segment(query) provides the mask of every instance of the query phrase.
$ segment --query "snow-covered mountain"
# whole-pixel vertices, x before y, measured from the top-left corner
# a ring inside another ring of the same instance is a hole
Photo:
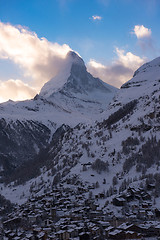
[[[117,89],[105,83],[98,78],[94,78],[91,74],[87,72],[84,62],[75,52],[69,52],[64,60],[64,67],[56,76],[44,85],[39,95],[35,96],[35,98],[31,100],[16,102],[10,101],[0,104],[0,156],[1,174],[6,176],[12,172],[14,168],[18,166],[23,162],[33,159],[39,152],[39,151],[47,146],[52,138],[53,133],[64,123],[72,127],[79,123],[84,123],[91,122],[97,118],[97,115],[105,110],[107,106],[117,91]]]
[[[39,166],[40,172],[28,177],[28,181],[25,184],[26,194],[24,198],[20,197],[23,202],[30,194],[30,185],[34,186],[31,193],[42,194],[45,189],[51,189],[52,184],[56,184],[60,182],[65,187],[71,187],[71,182],[74,175],[84,183],[89,185],[94,196],[103,192],[109,192],[109,202],[111,199],[111,195],[117,194],[129,186],[145,186],[146,178],[148,182],[148,176],[152,176],[152,181],[157,185],[155,174],[159,174],[160,144],[160,77],[160,57],[151,62],[145,64],[136,71],[132,79],[122,86],[101,116],[103,116],[103,120],[99,120],[92,124],[81,123],[74,127],[63,125],[56,131],[49,145],[38,156],[33,166],[32,164],[33,169]],[[58,90],[56,90],[47,95],[49,87],[50,81],[42,90],[38,98],[45,97],[53,101]],[[64,84],[58,86],[59,91],[58,94],[62,96],[67,88],[72,83],[74,78],[71,71],[71,78]],[[18,201],[23,189],[20,184],[12,194],[14,201]],[[9,198],[10,193],[6,187],[2,193]],[[25,170],[21,169],[20,179],[24,183],[23,175],[24,177]],[[44,186],[39,188],[35,182],[41,182],[43,178]],[[87,97],[86,92],[81,87],[81,94]],[[98,80],[97,84],[105,91],[103,88],[102,82]],[[81,81],[77,80],[77,90],[81,85]],[[90,77],[85,85],[89,86],[90,82]],[[103,206],[106,200],[99,202]],[[97,181],[99,187],[95,188]],[[17,179],[14,175],[12,180]],[[76,94],[76,89],[72,94]],[[27,167],[31,168],[30,163]],[[159,193],[155,196],[159,197]]]
[[[65,62],[64,66],[58,74],[52,79],[43,86],[38,96],[37,94],[33,100],[17,102],[9,101],[0,105],[0,110],[1,118],[16,120],[36,120],[40,121],[46,125],[50,126],[50,121],[57,125],[57,127],[64,123],[64,122],[72,126],[80,122],[87,122],[94,118],[97,118],[97,113],[101,113],[105,110],[107,105],[111,100],[115,94],[119,90],[114,87],[105,83],[101,80],[97,78],[94,78],[91,74],[87,72],[86,67],[82,59],[74,52],[69,52],[66,57],[64,61]]]
[[[4,179],[6,184],[0,183],[1,194],[11,201],[20,205],[15,207],[15,211],[8,215],[7,221],[3,222],[4,228],[10,231],[16,221],[16,234],[17,228],[27,235],[37,232],[39,238],[49,230],[51,239],[60,239],[62,234],[73,233],[73,228],[81,229],[79,235],[80,239],[89,234],[91,239],[129,239],[133,238],[156,239],[159,235],[160,203],[160,174],[159,170],[160,164],[160,57],[150,62],[145,64],[136,71],[133,78],[122,86],[120,90],[115,94],[114,98],[102,113],[97,116],[97,120],[87,123],[83,121],[77,124],[68,124],[63,124],[51,135],[51,127],[37,121],[28,119],[23,121],[12,120],[12,125],[8,124],[5,119],[1,119],[0,124],[1,134],[5,140],[1,150],[8,149],[8,154],[12,154],[15,149],[15,139],[12,135],[18,136],[17,143],[23,142],[20,148],[26,144],[26,152],[32,153],[34,139],[39,148],[36,155],[15,169],[9,169],[9,177]],[[89,92],[93,93],[97,87],[99,91],[106,92],[101,81],[95,79],[95,85],[89,88],[92,77],[85,72],[83,61],[71,52],[75,59],[75,63],[70,65],[69,72],[67,78],[62,78],[62,83],[52,86],[52,80],[44,86],[39,96],[32,101],[20,103],[21,107],[30,103],[39,103],[39,108],[42,112],[42,103],[44,104],[43,111],[47,114],[50,105],[50,110],[55,108],[55,99],[64,103],[63,108],[74,112],[74,104],[67,99],[78,99],[81,103],[85,100],[88,108]],[[2,204],[1,211],[6,213],[11,204],[0,195]],[[6,156],[0,169],[3,173],[4,162],[8,164],[10,158]],[[82,83],[81,72],[85,75],[86,83]],[[62,109],[61,113],[65,118],[68,114]],[[82,69],[78,72],[74,75],[74,68]],[[91,110],[95,106],[91,100]],[[40,132],[42,138],[37,141]],[[79,104],[75,111],[80,111]],[[49,115],[55,120],[54,114]],[[23,157],[23,150],[19,154]],[[25,142],[22,137],[26,135]],[[50,126],[53,124],[50,118]],[[13,125],[18,124],[18,128]],[[81,231],[84,224],[83,233]]]
[[[74,52],[69,52],[66,57],[65,61],[66,61],[65,67],[61,70],[59,74],[44,85],[39,95],[40,98],[44,98],[58,105],[63,106],[63,109],[71,113],[75,112],[79,112],[86,115],[93,115],[103,111],[106,107],[106,105],[112,100],[113,96],[117,89],[97,78],[94,78],[91,74],[87,72],[86,67],[82,59]]]

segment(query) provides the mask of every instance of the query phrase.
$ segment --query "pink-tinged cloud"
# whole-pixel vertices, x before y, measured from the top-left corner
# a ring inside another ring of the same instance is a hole
[[[20,100],[24,100],[33,98],[36,94],[37,93],[35,89],[31,87],[27,84],[26,84],[22,81],[18,79],[14,80],[15,79],[10,79],[6,81],[0,81],[0,102],[4,102],[10,99],[14,100],[15,101]]]
[[[117,56],[116,60],[113,61],[111,65],[105,65],[96,61],[92,59],[89,62],[87,66],[88,70],[92,74],[96,77],[98,77],[104,81],[114,86],[119,87],[124,83],[130,79],[133,75],[134,71],[142,65],[146,60],[145,58],[141,58],[138,56],[137,56],[130,52],[125,53],[124,50],[119,50],[121,49],[116,48],[116,52]]]
[[[28,30],[24,27],[20,26],[14,26],[10,24],[5,24],[0,21],[0,58],[2,59],[7,58],[11,60],[18,65],[24,70],[24,76],[30,76],[34,81],[34,87],[36,87],[38,91],[46,81],[50,80],[54,76],[56,75],[59,70],[60,70],[64,63],[64,59],[67,53],[71,50],[69,46],[65,44],[60,46],[58,43],[53,43],[48,41],[44,38],[39,38],[35,33]]]

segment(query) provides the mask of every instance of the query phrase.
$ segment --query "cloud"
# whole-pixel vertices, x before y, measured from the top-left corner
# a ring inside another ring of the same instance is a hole
[[[150,38],[151,36],[151,32],[152,34],[151,29],[149,29],[145,27],[142,25],[135,25],[134,30],[134,32],[133,32],[136,36],[138,39],[146,38]]]
[[[116,48],[116,53],[118,57],[119,58],[114,61],[114,64],[118,64],[122,65],[127,68],[136,69],[140,67],[138,66],[141,66],[146,60],[146,58],[140,58],[139,56],[132,54],[134,53],[128,52],[125,54],[125,51],[118,48]]]
[[[88,70],[92,74],[96,77],[98,77],[104,81],[114,86],[119,87],[124,83],[130,79],[133,75],[134,71],[142,65],[146,60],[145,58],[141,58],[138,56],[137,56],[130,52],[125,53],[124,50],[120,50],[119,48],[116,48],[116,52],[117,56],[116,60],[113,61],[111,65],[105,65],[96,61],[92,59],[89,62],[87,66]]]
[[[93,15],[91,19],[95,21],[97,20],[101,21],[99,20],[102,20],[102,17],[97,15]]]
[[[138,44],[140,47],[144,55],[145,54],[146,54],[148,51],[150,55],[151,54],[153,58],[156,56],[156,52],[157,52],[155,48],[155,44],[153,39],[152,37],[152,33],[151,29],[149,29],[145,27],[142,25],[135,25],[134,30],[135,31],[131,33],[134,34],[135,34],[138,40]]]
[[[39,90],[45,82],[49,80],[59,72],[64,63],[64,59],[67,53],[67,52],[71,50],[69,46],[65,44],[61,45],[47,41],[47,39],[43,38],[39,38],[35,33],[30,31],[24,27],[20,26],[14,26],[10,24],[7,24],[0,22],[0,58],[2,59],[7,58],[11,60],[15,63],[19,65],[24,71],[24,75],[32,77],[34,81],[34,86]]]
[[[20,100],[24,100],[33,98],[36,94],[37,93],[35,89],[31,87],[27,84],[26,84],[22,81],[18,79],[17,80],[11,79],[10,79],[6,81],[0,81],[0,102],[3,102],[9,100],[7,99],[11,99],[15,101]]]
[[[5,24],[0,21],[0,59],[4,59],[7,58],[16,63],[19,67],[23,69],[25,76],[30,76],[32,80],[31,85],[26,84],[21,80],[15,80],[11,79],[5,82],[0,81],[0,94],[1,98],[0,101],[8,100],[8,98],[15,100],[25,99],[34,97],[36,93],[40,90],[44,83],[46,82],[56,75],[66,64],[65,59],[67,53],[71,50],[69,46],[65,44],[61,45],[47,41],[47,39],[43,38],[39,38],[35,33],[30,31],[26,28],[21,26],[14,26],[10,24]],[[144,63],[144,59],[139,57],[135,55],[130,52],[125,53],[123,50],[116,48],[117,59],[113,61],[111,65],[105,65],[94,60],[90,60],[88,64],[88,69],[92,74],[113,85],[119,87],[126,81],[130,79],[134,72],[138,67]],[[94,16],[95,18],[101,16]]]

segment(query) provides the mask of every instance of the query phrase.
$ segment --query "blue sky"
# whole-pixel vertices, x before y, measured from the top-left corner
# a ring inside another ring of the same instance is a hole
[[[48,43],[57,43],[61,46],[65,44],[80,54],[87,65],[90,72],[96,76],[100,77],[105,81],[118,87],[129,78],[135,69],[144,62],[152,59],[160,55],[160,46],[159,42],[160,36],[159,24],[160,20],[160,0],[45,0],[13,0],[0,0],[0,14],[1,28],[3,32],[7,24],[21,30],[28,28],[28,34],[37,34],[38,39],[44,38],[48,40]],[[20,39],[22,34],[15,36],[15,45],[13,35],[8,36],[13,40],[3,45],[2,40],[6,42],[4,32],[0,33],[0,40],[3,46],[0,50],[2,56],[5,51],[5,58],[0,56],[0,94],[2,87],[4,90],[4,83],[12,79],[12,84],[16,84],[18,92],[24,83],[29,91],[29,87],[38,90],[47,79],[47,74],[44,73],[44,80],[40,81],[38,87],[34,84],[38,82],[34,71],[30,66],[23,63],[11,53],[11,49],[13,49],[17,42],[16,38]],[[118,70],[120,67],[120,75],[124,72],[125,78],[122,76],[118,80]],[[18,83],[13,81],[18,79],[21,83],[21,87],[17,85]],[[24,45],[29,43],[22,38]],[[22,47],[21,43],[17,48]],[[135,26],[140,26],[136,30]],[[37,51],[42,51],[39,47]],[[16,49],[14,54],[18,54]],[[105,75],[110,75],[109,79]],[[10,50],[7,48],[9,43]],[[134,66],[130,68],[129,64]],[[36,93],[32,90],[32,94]],[[4,38],[1,40],[1,35]]]

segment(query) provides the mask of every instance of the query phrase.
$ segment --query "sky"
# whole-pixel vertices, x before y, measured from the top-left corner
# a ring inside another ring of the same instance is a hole
[[[39,92],[43,85],[58,73],[62,69],[67,52],[71,50],[76,51],[84,60],[88,70],[93,75],[114,86],[119,87],[133,76],[134,71],[144,63],[160,56],[160,31],[159,27],[160,17],[160,0],[44,0],[0,0],[0,103],[9,99],[16,100],[21,100],[33,98]]]

